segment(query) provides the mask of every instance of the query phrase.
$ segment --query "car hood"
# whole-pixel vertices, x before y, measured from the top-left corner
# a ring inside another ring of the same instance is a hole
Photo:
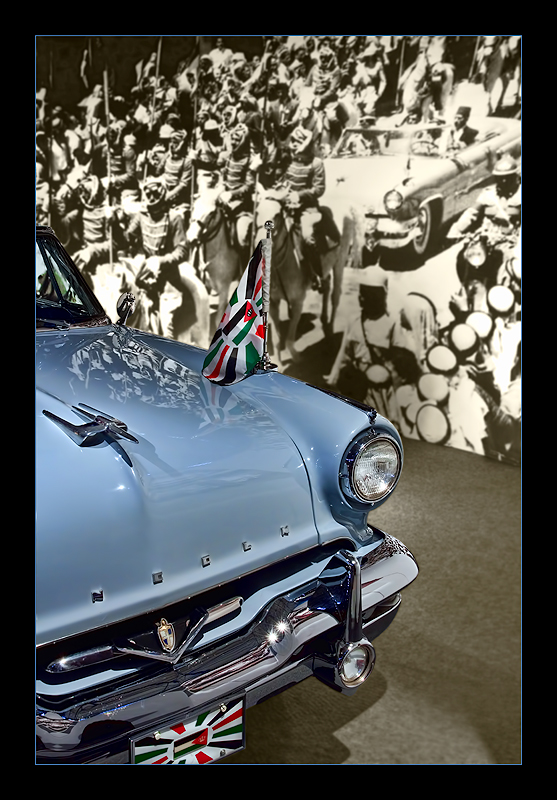
[[[347,213],[352,206],[364,205],[377,213],[386,214],[382,198],[387,192],[394,189],[399,189],[406,180],[404,195],[408,195],[425,180],[434,182],[438,173],[455,168],[449,160],[432,157],[396,156],[375,156],[355,158],[329,158],[325,160],[325,168],[327,189],[320,201],[322,205],[330,207],[335,215]]]
[[[274,401],[260,402],[247,385],[258,375],[230,388],[215,386],[200,375],[204,351],[118,326],[38,334],[36,356],[37,579],[36,590],[38,643],[51,641],[152,610],[227,581],[320,542],[307,468],[292,435],[270,410]],[[76,426],[88,423],[80,403],[122,421],[136,441],[106,438],[90,446],[79,446],[44,410]],[[276,399],[281,390],[266,392]],[[363,414],[355,411],[361,426]]]

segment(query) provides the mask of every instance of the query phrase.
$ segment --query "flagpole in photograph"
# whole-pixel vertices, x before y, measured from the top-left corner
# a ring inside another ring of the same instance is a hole
[[[191,63],[197,58],[196,71],[196,77],[193,95],[193,117],[190,138],[190,150],[196,150],[197,146],[197,142],[195,137],[196,133],[197,116],[198,112],[198,96],[199,74],[200,50],[200,37],[197,35],[196,40],[195,51],[196,55]],[[191,166],[190,202],[190,208],[193,208],[196,191],[196,172],[195,159],[191,159]],[[186,76],[187,78],[187,69]]]
[[[262,295],[262,320],[264,328],[264,337],[263,354],[260,362],[258,366],[260,370],[268,371],[276,369],[276,365],[271,363],[268,351],[268,342],[269,324],[268,319],[270,292],[271,272],[272,240],[272,231],[275,224],[271,221],[267,221],[264,226],[267,232],[266,239],[262,240],[262,248],[264,257],[263,266]]]
[[[111,193],[111,182],[112,176],[110,142],[110,118],[109,95],[109,74],[107,54],[105,50],[104,54],[103,77],[103,88],[106,125],[105,137],[106,145],[107,175],[107,184],[105,200],[106,206],[110,207],[112,202]],[[113,247],[112,224],[109,219],[108,226],[109,250],[109,262],[111,270],[113,266]]]
[[[163,37],[160,35],[156,55],[155,76],[151,106],[149,128],[149,137],[151,140],[153,129],[159,83],[159,76],[160,68]],[[146,157],[145,161],[143,179],[145,181],[147,176],[148,160]]]

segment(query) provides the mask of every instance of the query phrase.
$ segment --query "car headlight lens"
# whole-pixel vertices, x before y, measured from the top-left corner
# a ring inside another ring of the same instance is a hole
[[[345,468],[341,474],[342,488],[348,496],[363,502],[374,503],[386,497],[394,488],[399,478],[402,464],[401,452],[393,440],[384,436],[379,436],[375,438],[355,443],[347,453],[345,461]]]
[[[357,686],[365,681],[373,669],[375,662],[375,651],[372,644],[366,641],[362,641],[347,646],[341,656],[341,660],[339,666],[339,672],[341,679],[345,686],[349,687],[353,687]]]
[[[401,208],[403,202],[403,198],[401,194],[397,190],[392,190],[387,193],[384,198],[384,205],[386,210],[390,213],[396,211]]]
[[[466,248],[464,255],[465,259],[473,266],[478,267],[483,265],[486,261],[487,253],[484,245],[480,242],[474,242]]]

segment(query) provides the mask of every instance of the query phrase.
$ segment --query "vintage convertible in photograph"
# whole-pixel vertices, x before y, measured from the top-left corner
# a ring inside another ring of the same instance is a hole
[[[123,295],[113,323],[50,228],[36,227],[36,596],[37,764],[208,764],[246,747],[246,709],[313,675],[341,693],[353,694],[373,671],[376,639],[398,614],[402,592],[419,574],[414,557],[398,539],[372,525],[373,510],[393,495],[403,467],[403,447],[395,427],[374,409],[262,367],[232,386],[216,385],[203,376],[204,350],[128,327],[132,298]]]
[[[444,123],[394,124],[392,118],[381,124],[361,124],[346,128],[330,157],[325,160],[327,189],[320,202],[331,209],[338,225],[346,215],[356,214],[363,218],[366,235],[376,244],[391,251],[391,254],[427,256],[437,242],[444,227],[453,219],[471,206],[490,179],[494,165],[504,153],[519,158],[521,150],[521,122],[515,118],[470,117],[467,127],[474,133],[471,144],[457,147],[451,137],[451,125]]]

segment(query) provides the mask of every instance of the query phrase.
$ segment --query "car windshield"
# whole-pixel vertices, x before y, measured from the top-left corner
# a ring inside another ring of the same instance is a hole
[[[48,327],[60,325],[85,324],[94,319],[105,316],[104,311],[60,244],[50,235],[38,235],[36,239],[36,309],[37,327]]]
[[[415,155],[436,156],[440,154],[440,146],[445,127],[434,125],[417,125],[397,128],[355,127],[346,129],[338,143],[333,154],[336,157],[351,157],[377,155]]]

